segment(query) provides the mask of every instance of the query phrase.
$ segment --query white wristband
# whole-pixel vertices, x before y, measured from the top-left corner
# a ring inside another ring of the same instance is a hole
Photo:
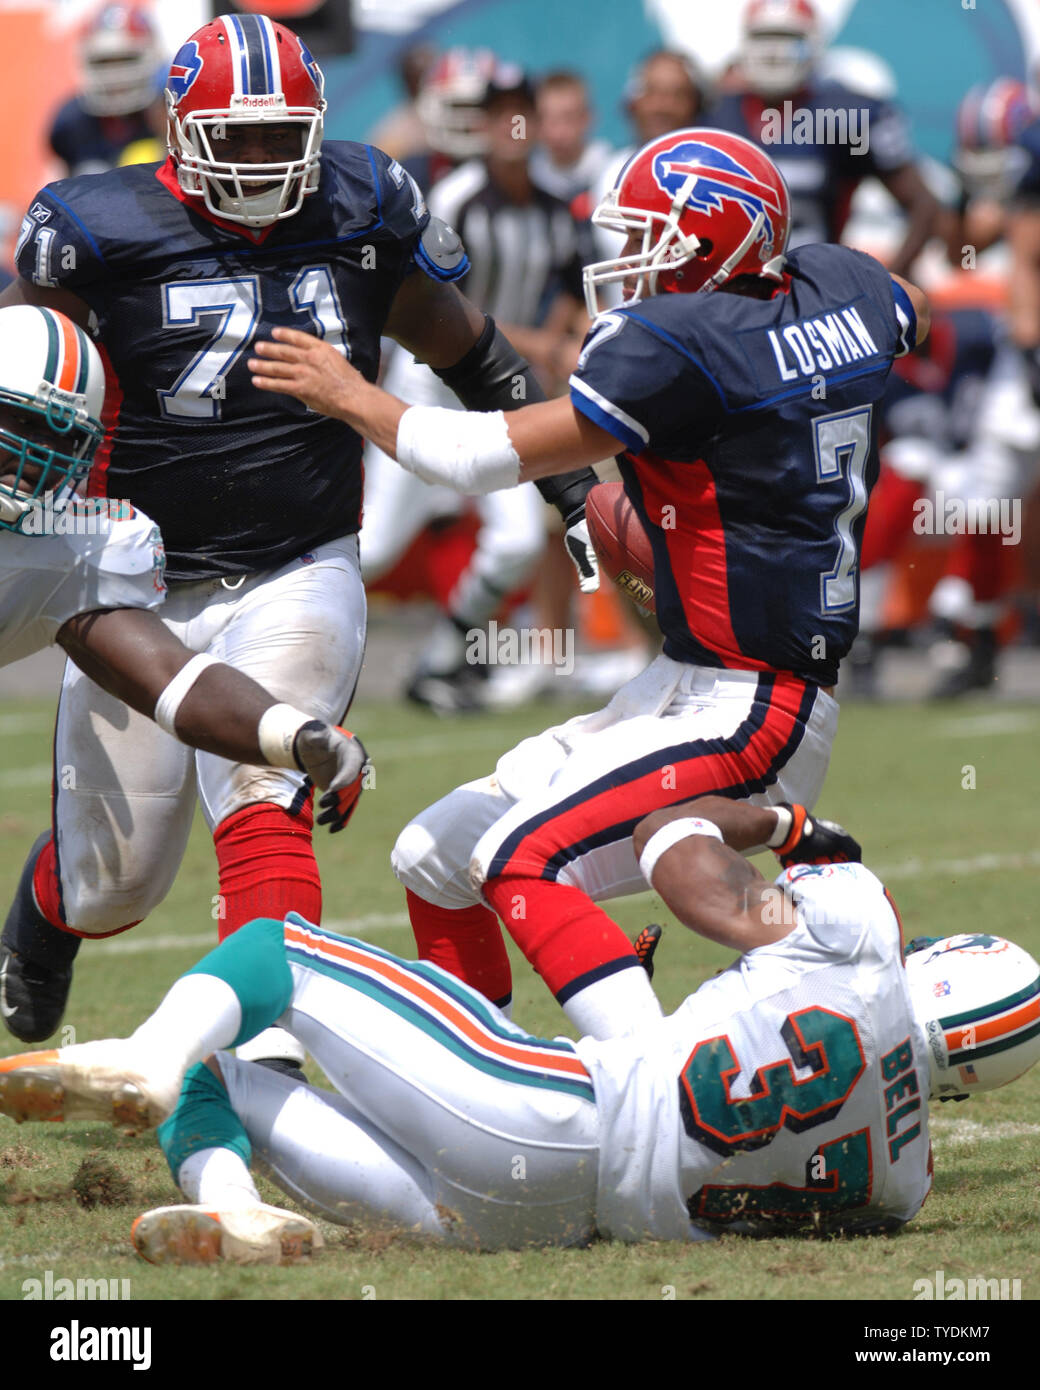
[[[400,465],[427,483],[447,485],[464,494],[481,494],[516,486],[519,481],[520,459],[510,440],[503,412],[466,412],[443,407],[412,406],[399,420],[396,442],[397,459]]]
[[[281,703],[272,706],[265,711],[258,724],[257,737],[261,752],[270,766],[300,770],[293,753],[295,738],[303,724],[312,722],[312,717],[287,704]]]
[[[723,842],[724,838],[718,826],[711,822],[700,818],[690,817],[671,821],[653,834],[644,847],[639,863],[639,867],[647,883],[652,887],[652,874],[658,860],[667,850],[680,841],[694,835],[704,835],[713,837]]]
[[[777,825],[772,834],[766,841],[767,848],[776,850],[782,845],[789,835],[793,822],[793,813],[787,808],[782,806],[770,807],[777,814]]]
[[[197,654],[186,663],[163,690],[156,701],[153,717],[158,726],[172,736],[176,737],[175,721],[181,705],[190,690],[201,675],[208,667],[219,664],[216,658],[205,654]]]

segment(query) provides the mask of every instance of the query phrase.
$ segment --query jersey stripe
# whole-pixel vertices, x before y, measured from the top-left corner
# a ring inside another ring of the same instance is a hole
[[[287,957],[379,1000],[426,1034],[485,1073],[541,1089],[551,1089],[593,1100],[594,1096],[588,1073],[569,1042],[520,1036],[503,1027],[488,1007],[442,972],[426,965],[406,963],[358,940],[334,936],[290,916],[284,925]]]
[[[115,436],[118,426],[123,399],[123,394],[120,383],[109,356],[103,345],[99,345],[99,352],[104,366],[106,387],[101,416],[101,421],[105,431],[104,437],[97,451],[89,474],[86,492],[88,496],[108,497],[108,470]]]
[[[281,69],[277,54],[277,40],[271,20],[264,15],[257,16],[265,64],[266,90],[270,93],[282,94]]]

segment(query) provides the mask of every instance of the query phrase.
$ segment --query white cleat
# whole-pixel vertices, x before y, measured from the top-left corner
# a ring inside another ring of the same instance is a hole
[[[136,1252],[151,1263],[202,1264],[225,1262],[244,1265],[289,1265],[307,1261],[323,1244],[321,1233],[307,1217],[264,1204],[241,1207],[222,1212],[200,1205],[163,1206],[143,1214],[134,1223],[131,1236]]]
[[[16,1121],[102,1121],[141,1130],[156,1126],[172,1111],[180,1090],[180,1076],[160,1075],[157,1068],[143,1067],[140,1051],[123,1039],[111,1039],[16,1055],[0,1060],[0,1113]]]

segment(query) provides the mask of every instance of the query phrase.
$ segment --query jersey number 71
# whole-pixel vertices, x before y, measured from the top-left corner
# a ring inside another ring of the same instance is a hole
[[[220,420],[228,374],[253,341],[262,308],[259,276],[251,275],[208,280],[170,283],[163,286],[163,327],[196,326],[203,317],[219,315],[208,345],[195,355],[170,389],[157,391],[162,415],[171,420]],[[301,268],[289,288],[292,307],[308,317],[316,333],[350,357],[348,331],[329,268],[323,265]]]

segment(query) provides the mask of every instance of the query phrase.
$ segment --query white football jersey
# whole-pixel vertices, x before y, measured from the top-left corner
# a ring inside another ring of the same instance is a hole
[[[794,900],[796,925],[783,940],[751,951],[704,985],[649,1034],[601,1042],[584,1038],[577,1048],[593,1079],[601,1121],[598,1223],[601,1232],[622,1239],[689,1239],[691,1221],[747,1229],[781,1229],[792,1221],[853,1229],[907,1221],[919,1210],[932,1185],[927,1107],[930,1084],[924,1036],[914,1017],[904,974],[900,925],[881,882],[862,865],[793,866],[775,880]]]
[[[164,554],[159,528],[146,516],[124,502],[84,499],[53,511],[41,507],[38,516],[47,533],[27,535],[0,531],[0,664],[6,665],[50,645],[63,624],[78,613],[99,609],[128,607],[155,608],[165,599]]]

